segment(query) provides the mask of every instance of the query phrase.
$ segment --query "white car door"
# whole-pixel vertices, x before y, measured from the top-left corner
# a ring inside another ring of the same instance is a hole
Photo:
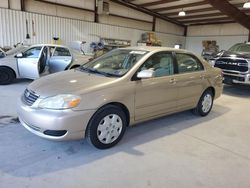
[[[36,47],[32,47],[22,53],[22,57],[17,57],[17,61],[18,69],[20,76],[20,77],[25,78],[34,79],[39,78],[39,61],[41,57],[43,47],[42,46],[38,46]]]
[[[60,72],[58,71],[63,71],[69,66],[72,61],[72,56],[68,48],[62,47],[56,47],[52,55],[49,60],[49,72],[51,73]]]

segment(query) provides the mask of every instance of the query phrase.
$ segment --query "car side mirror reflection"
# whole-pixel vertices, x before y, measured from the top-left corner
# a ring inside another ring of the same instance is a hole
[[[154,72],[156,71],[149,69],[147,70],[143,70],[137,73],[137,78],[144,79],[150,78],[154,77]]]
[[[19,53],[14,56],[17,58],[22,58],[23,56],[23,54],[21,53]]]

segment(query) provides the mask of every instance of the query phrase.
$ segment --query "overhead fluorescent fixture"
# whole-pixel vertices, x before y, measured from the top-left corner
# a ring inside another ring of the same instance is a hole
[[[182,45],[180,44],[175,44],[174,47],[176,49],[180,49]]]
[[[185,16],[186,14],[184,10],[183,9],[179,12],[178,16]]]
[[[243,8],[249,9],[250,7],[250,2],[248,1],[243,4]]]

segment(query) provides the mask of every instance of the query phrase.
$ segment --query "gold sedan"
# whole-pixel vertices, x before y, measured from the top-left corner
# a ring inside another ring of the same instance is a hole
[[[221,95],[223,88],[221,70],[211,66],[204,60],[197,57],[188,51],[162,47],[132,47],[114,50],[74,70],[67,71],[46,76],[31,83],[27,88],[19,101],[18,108],[19,117],[20,121],[24,127],[33,133],[44,138],[55,140],[59,140],[80,139],[86,137],[89,142],[96,147],[102,149],[108,148],[113,146],[119,142],[124,134],[127,126],[173,113],[191,109],[197,114],[201,116],[206,116],[211,110],[213,105],[213,101]]]

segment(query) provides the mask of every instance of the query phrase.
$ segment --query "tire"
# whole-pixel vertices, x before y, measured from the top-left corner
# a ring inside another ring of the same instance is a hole
[[[88,142],[92,145],[99,149],[105,149],[110,148],[117,144],[120,141],[124,134],[126,129],[127,123],[126,115],[125,114],[122,110],[122,109],[117,106],[113,105],[108,105],[98,110],[93,116],[88,124],[85,135]],[[113,119],[114,123],[111,122]]]
[[[209,89],[205,91],[202,95],[195,109],[193,109],[194,114],[201,116],[205,116],[209,114],[213,106],[213,101],[214,97],[213,92]]]
[[[6,85],[12,83],[16,77],[15,78],[15,74],[14,71],[7,67],[0,67],[0,85]]]

